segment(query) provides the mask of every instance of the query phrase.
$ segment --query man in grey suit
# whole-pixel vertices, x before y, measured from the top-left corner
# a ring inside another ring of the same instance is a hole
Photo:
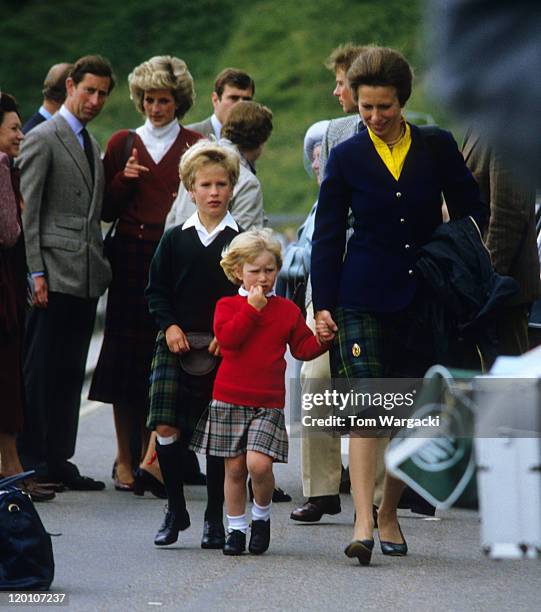
[[[99,56],[85,56],[76,62],[66,81],[67,98],[64,104],[52,119],[37,126],[25,138],[18,161],[21,172],[21,188],[25,204],[23,218],[28,266],[34,281],[34,307],[29,316],[25,341],[24,371],[27,406],[24,431],[20,440],[21,452],[27,467],[38,468],[38,475],[77,490],[101,490],[105,484],[80,475],[78,468],[69,461],[75,450],[81,391],[84,378],[86,358],[94,324],[98,297],[104,293],[111,279],[110,265],[104,256],[100,221],[104,183],[104,175],[98,143],[87,132],[86,125],[100,113],[114,84],[114,77],[109,62]]]
[[[214,109],[214,114],[200,122],[188,125],[187,128],[200,133],[207,138],[212,136],[219,140],[221,135],[221,129],[231,108],[240,101],[251,101],[255,93],[255,84],[252,78],[244,71],[234,68],[226,68],[220,72],[216,78],[212,95],[212,102]]]

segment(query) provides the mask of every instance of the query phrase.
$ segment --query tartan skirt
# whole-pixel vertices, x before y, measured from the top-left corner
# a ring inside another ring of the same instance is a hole
[[[410,313],[408,309],[395,313],[386,313],[366,312],[338,307],[333,313],[333,318],[338,328],[330,353],[331,374],[333,378],[346,380],[345,387],[339,391],[352,391],[362,393],[383,391],[380,381],[371,382],[371,379],[421,379],[432,363],[423,353],[414,350],[409,342],[409,329]],[[348,433],[353,437],[393,437],[399,429],[395,428],[382,428],[378,426],[362,426],[354,425],[340,428],[340,433]],[[356,416],[365,419],[377,419],[382,413],[381,407],[368,407],[356,412]],[[393,388],[402,392],[409,391],[414,387],[406,380],[404,389],[397,387],[397,383],[393,383]],[[343,387],[339,381],[335,381],[334,386]]]
[[[239,406],[213,399],[206,412],[201,416],[191,440],[190,449],[208,455],[223,457],[235,457],[250,451],[256,451],[271,457],[275,462],[286,463],[288,458],[288,440],[283,409],[275,408]]]
[[[393,313],[366,312],[338,307],[333,311],[333,319],[339,328],[330,350],[331,375],[335,378],[358,379],[381,378],[422,378],[427,369],[432,365],[432,360],[423,353],[417,351],[406,341],[409,337],[410,313],[409,309]]]
[[[180,367],[179,355],[171,352],[167,345],[164,332],[159,330],[156,339],[150,372],[149,389],[149,412],[146,425],[148,429],[153,430],[159,425],[168,425],[179,428],[186,438],[190,437],[201,416],[207,407],[212,397],[212,391],[217,368],[204,376],[196,376],[188,374]]]

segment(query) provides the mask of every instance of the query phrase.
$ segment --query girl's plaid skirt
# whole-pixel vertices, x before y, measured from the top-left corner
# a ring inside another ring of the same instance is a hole
[[[192,437],[190,448],[196,452],[223,457],[235,457],[250,451],[257,451],[273,458],[275,462],[287,463],[288,454],[288,440],[283,409],[275,408],[240,406],[216,400],[212,400],[208,409],[202,416]]]

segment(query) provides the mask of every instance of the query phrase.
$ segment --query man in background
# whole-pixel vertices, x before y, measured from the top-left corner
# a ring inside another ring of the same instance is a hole
[[[41,123],[52,118],[52,117],[60,108],[66,97],[66,82],[73,65],[68,63],[60,63],[52,66],[49,70],[45,78],[43,85],[43,103],[37,112],[23,125],[22,130],[25,135],[32,129]]]
[[[221,129],[231,108],[240,101],[251,101],[255,93],[255,84],[252,78],[244,71],[234,68],[226,68],[220,72],[216,78],[214,86],[214,90],[211,97],[214,109],[214,113],[209,117],[200,122],[194,123],[187,126],[187,128],[200,133],[207,138],[211,136],[219,140],[221,135]]]

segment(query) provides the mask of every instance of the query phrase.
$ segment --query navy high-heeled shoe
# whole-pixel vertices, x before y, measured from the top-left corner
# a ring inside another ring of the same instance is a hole
[[[348,545],[344,551],[345,555],[350,558],[357,558],[360,564],[367,567],[370,563],[374,544],[374,539],[366,540],[354,540]]]
[[[408,551],[408,547],[399,523],[398,524],[398,528],[403,541],[402,543],[395,543],[387,541],[384,541],[380,539],[380,543],[382,554],[392,556],[406,556]]]

